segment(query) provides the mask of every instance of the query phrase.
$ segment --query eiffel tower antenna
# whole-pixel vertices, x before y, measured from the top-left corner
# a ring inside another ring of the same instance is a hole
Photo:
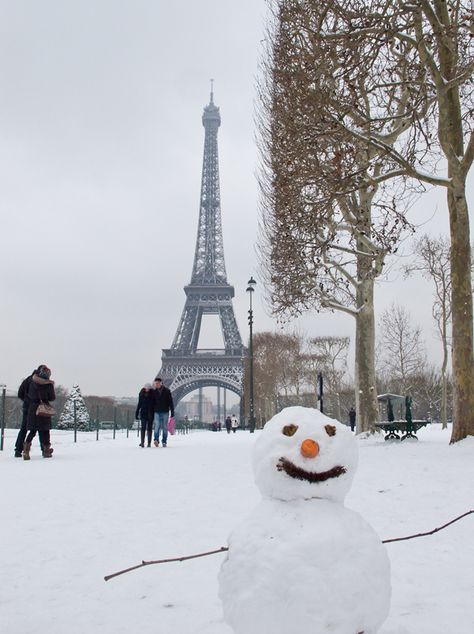
[[[243,358],[245,351],[235,318],[232,302],[234,288],[227,281],[224,257],[221,216],[217,134],[221,121],[219,109],[214,103],[213,82],[211,78],[210,103],[203,109],[202,122],[205,130],[199,216],[194,260],[190,283],[184,287],[186,298],[181,318],[171,348],[162,350],[162,366],[159,373],[165,384],[173,391],[173,398],[176,405],[187,393],[204,387],[215,386],[230,390],[240,396],[242,392]],[[203,315],[219,315],[224,344],[222,349],[199,349],[198,344]]]

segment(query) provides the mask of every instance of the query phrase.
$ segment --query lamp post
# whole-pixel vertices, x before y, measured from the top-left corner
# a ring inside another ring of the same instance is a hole
[[[319,390],[318,397],[320,408],[321,413],[324,413],[323,402],[323,376],[321,372],[319,372],[317,376]]]
[[[249,293],[249,309],[248,313],[249,333],[249,370],[250,368],[249,377],[249,429],[250,433],[254,433],[255,429],[254,400],[253,368],[253,320],[252,297],[257,282],[251,277],[247,284],[248,284],[246,291]]]
[[[3,451],[4,447],[4,437],[5,423],[6,401],[6,385],[1,383],[0,387],[2,388],[1,403],[1,420],[0,443],[0,450]]]

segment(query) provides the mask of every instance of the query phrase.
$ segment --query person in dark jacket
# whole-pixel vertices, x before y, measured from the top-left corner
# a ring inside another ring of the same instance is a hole
[[[167,447],[168,426],[169,416],[174,417],[174,406],[171,391],[164,385],[160,377],[156,377],[154,382],[155,388],[152,393],[153,395],[154,429],[154,443],[155,447],[159,447],[160,433],[161,432],[162,447]]]
[[[45,365],[40,365],[37,370],[33,373],[28,389],[28,399],[29,403],[27,421],[28,434],[25,441],[23,451],[23,460],[30,460],[31,443],[37,432],[41,440],[43,457],[48,458],[52,457],[53,450],[51,446],[50,436],[51,422],[51,416],[37,416],[37,410],[38,406],[41,402],[48,403],[55,400],[54,381],[50,380],[51,370]]]
[[[147,446],[150,447],[152,437],[154,416],[152,384],[147,382],[140,391],[135,416],[136,420],[140,420],[141,440],[139,446],[143,448],[145,440],[145,433],[147,436]]]
[[[351,431],[354,431],[355,430],[356,422],[356,410],[353,408],[355,407],[351,407],[349,411],[349,421],[351,429]]]
[[[22,402],[22,422],[15,444],[15,457],[21,458],[24,444],[27,433],[27,419],[29,402],[28,397],[28,390],[34,371],[31,374],[22,381],[18,391],[18,397]]]
[[[228,415],[225,420],[225,426],[228,434],[230,434],[232,425],[231,417],[232,416]]]

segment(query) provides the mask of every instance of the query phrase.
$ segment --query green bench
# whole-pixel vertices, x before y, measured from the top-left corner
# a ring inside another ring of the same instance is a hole
[[[431,422],[428,420],[412,420],[410,423],[405,420],[397,420],[393,421],[384,421],[376,423],[376,427],[384,431],[385,433],[385,440],[404,440],[408,438],[418,440],[416,433],[423,427],[427,426]]]

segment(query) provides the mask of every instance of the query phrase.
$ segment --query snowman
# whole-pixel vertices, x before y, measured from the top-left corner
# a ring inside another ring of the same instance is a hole
[[[314,409],[291,407],[280,412],[267,423],[254,447],[253,462],[256,483],[263,496],[260,503],[245,521],[232,532],[229,539],[229,549],[219,574],[219,592],[226,620],[236,634],[375,634],[387,616],[390,603],[390,565],[385,549],[376,533],[359,514],[344,507],[344,498],[350,487],[357,465],[357,443],[348,428]]]

